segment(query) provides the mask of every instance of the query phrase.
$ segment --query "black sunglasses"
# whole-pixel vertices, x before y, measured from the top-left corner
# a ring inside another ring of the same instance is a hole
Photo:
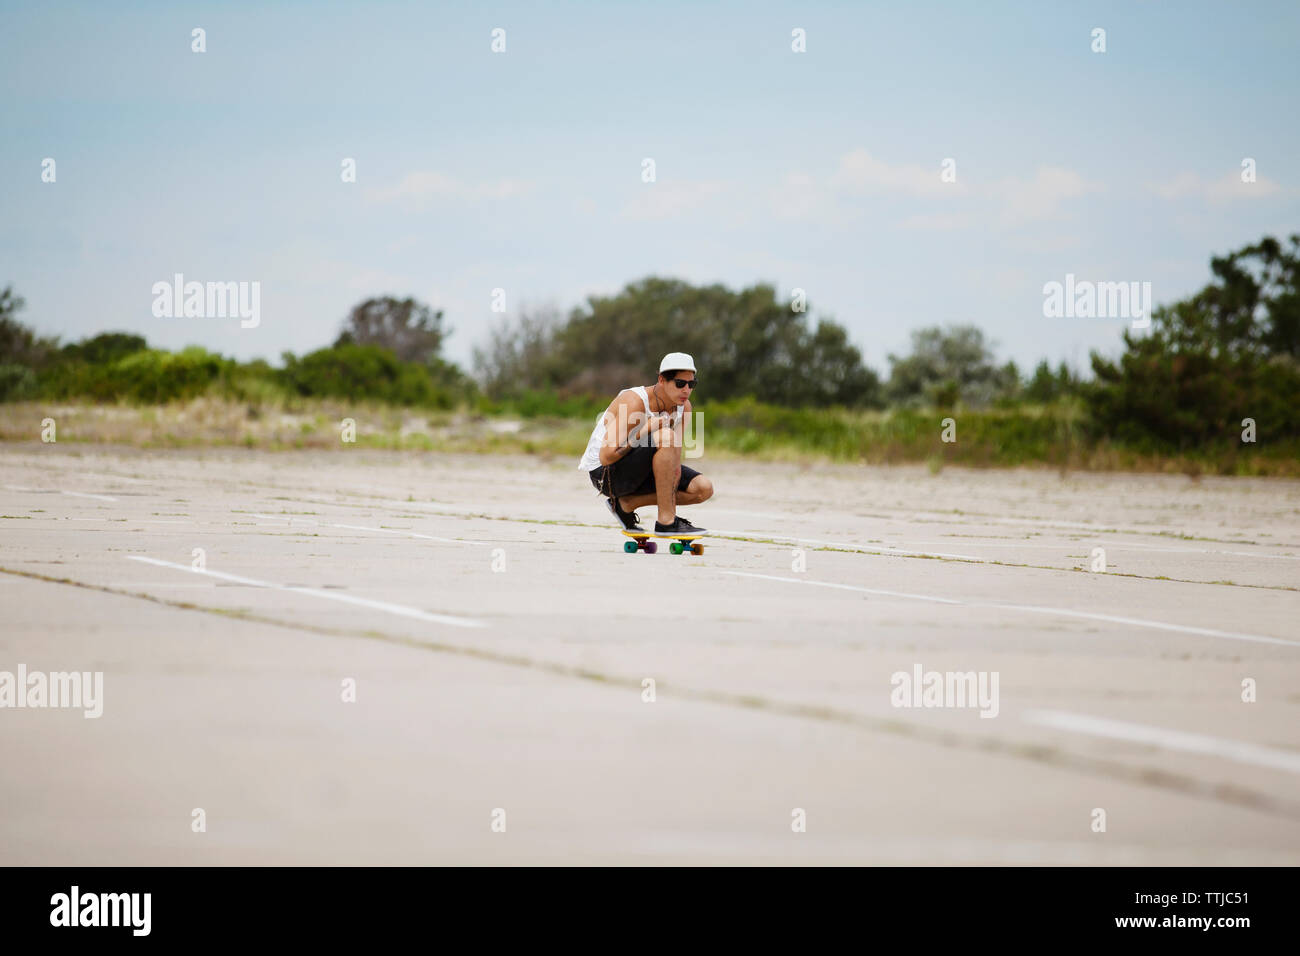
[[[673,384],[678,388],[686,388],[688,387],[693,390],[697,385],[698,379],[686,380],[677,378],[673,380]]]

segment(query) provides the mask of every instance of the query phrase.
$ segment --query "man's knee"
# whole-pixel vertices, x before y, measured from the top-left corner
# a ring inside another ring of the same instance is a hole
[[[680,461],[680,454],[681,450],[680,445],[666,443],[657,447],[654,456],[654,462],[661,467],[670,463],[675,464]]]
[[[691,481],[688,486],[687,491],[696,496],[700,502],[707,500],[712,497],[714,489],[712,481],[707,477],[703,475],[696,475]]]

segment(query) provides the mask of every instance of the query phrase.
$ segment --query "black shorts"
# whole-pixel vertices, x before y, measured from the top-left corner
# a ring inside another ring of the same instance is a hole
[[[620,460],[609,466],[599,466],[588,472],[593,486],[604,495],[620,497],[657,493],[652,464],[654,454],[657,450],[652,444],[634,448]],[[683,464],[677,490],[685,492],[692,480],[699,472]]]

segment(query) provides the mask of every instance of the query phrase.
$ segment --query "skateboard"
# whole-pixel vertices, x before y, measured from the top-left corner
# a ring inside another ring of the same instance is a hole
[[[625,542],[623,548],[626,553],[632,554],[642,549],[649,554],[655,554],[658,549],[656,541],[651,538],[658,537],[651,532],[637,532],[623,531],[622,533],[631,540]],[[670,553],[675,554],[691,553],[700,556],[704,550],[703,544],[698,540],[702,535],[686,535],[676,536],[670,541],[669,548]]]

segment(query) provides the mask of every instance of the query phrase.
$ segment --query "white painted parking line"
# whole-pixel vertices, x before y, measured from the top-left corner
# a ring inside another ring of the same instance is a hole
[[[468,628],[482,628],[488,626],[483,622],[468,618],[437,614],[403,605],[363,598],[327,590],[280,584],[206,569],[198,569],[194,567],[142,556],[126,555],[126,559],[202,575],[251,586],[292,592],[381,611],[400,616],[435,623]]]
[[[68,490],[61,490],[38,488],[29,488],[25,485],[4,485],[12,492],[28,492],[32,494],[63,494],[75,498],[94,498],[98,501],[117,501],[117,499],[104,494],[93,494],[86,492],[68,492]]]
[[[290,526],[295,522],[299,522],[313,526],[387,534],[401,535],[413,538],[453,544],[471,545],[476,542],[453,539],[404,530],[369,526],[360,526],[348,524],[322,522],[293,515],[277,515],[257,513],[249,513],[255,517],[287,521]]]
[[[964,554],[907,549],[872,544],[791,537],[756,531],[724,531],[714,529],[713,534],[768,539],[855,549],[869,553],[948,558],[989,564],[991,558]],[[1219,554],[1268,559],[1300,560],[1299,556],[1199,548],[1172,548],[1134,543],[1113,543],[1099,536],[1096,540],[1101,546],[1113,551],[1136,549],[1150,552],[1180,554]],[[966,545],[973,547],[1016,549],[1043,549],[1067,551],[1086,546],[1094,542],[1077,541],[1059,544],[1027,543],[971,540]],[[922,546],[930,542],[919,541],[914,543]]]
[[[907,549],[884,546],[875,546],[867,544],[837,544],[836,542],[794,538],[788,540],[833,546],[842,546],[855,548],[865,551],[889,555],[932,557],[987,563],[989,559],[985,557],[956,553]]]
[[[733,530],[729,531],[713,529],[710,533],[852,549],[868,553],[917,557],[935,557],[990,564],[991,558],[969,554],[897,548],[863,543],[804,538],[772,534],[764,531]],[[1006,518],[999,520],[1003,523],[1016,523],[1048,527],[1064,527],[1095,533],[1103,546],[1116,550],[1134,548],[1169,553],[1213,553],[1264,559],[1300,560],[1300,556],[1197,548],[1173,548],[1129,542],[1121,544],[1108,543],[1104,540],[1106,529],[1087,523]],[[482,508],[456,505],[448,503],[402,501],[395,499],[365,499],[366,503],[381,507],[411,509],[458,514],[488,514]],[[1067,549],[1079,547],[1087,542],[1078,541],[1056,545],[1037,543],[1020,544],[997,542],[971,541],[970,546],[987,547]],[[796,515],[781,515],[732,509],[715,509],[721,512],[782,520],[787,522],[803,520]],[[339,496],[304,494],[299,500],[338,503]],[[353,493],[345,492],[342,497],[360,497]]]
[[[1031,710],[1022,714],[1021,719],[1029,723],[1096,736],[1151,745],[1165,749],[1220,757],[1237,762],[1300,774],[1300,753],[1239,741],[1056,710]]]
[[[63,490],[62,494],[70,496],[111,502],[115,502],[119,499],[109,496],[90,493],[84,493],[73,491]]]
[[[1111,542],[1103,538],[1090,538],[1073,540],[1057,543],[1010,541],[995,539],[965,541],[966,546],[1020,550],[1048,550],[1065,551],[1089,547],[1095,544],[1116,551],[1135,549],[1164,553],[1195,554],[1209,553],[1209,549],[1199,548],[1169,548],[1140,544]],[[935,543],[921,540],[910,543],[919,546]]]
[[[457,505],[449,503],[406,501],[398,499],[372,498],[352,492],[343,492],[332,496],[328,495],[301,494],[296,500],[340,504],[339,498],[359,498],[362,504],[368,506],[398,508],[409,510],[413,509],[460,514],[484,514],[482,507]]]
[[[1235,551],[1209,548],[1171,548],[1131,542],[1119,544],[1108,542],[1103,539],[1099,542],[1105,547],[1113,550],[1136,549],[1160,553],[1177,553],[1222,554],[1256,558],[1294,560],[1300,560],[1300,556],[1288,554],[1277,554],[1254,552]]]
[[[1066,552],[1096,543],[1112,551],[1138,550],[1157,553],[1184,554],[1219,554],[1268,559],[1300,560],[1300,556],[1251,552],[1232,551],[1202,548],[1171,548],[1135,543],[1116,543],[1099,536],[1093,541],[1074,541],[1057,544],[990,541],[968,541],[967,546],[1016,550],[1025,549],[1040,549]],[[852,548],[871,553],[953,558],[981,563],[989,563],[991,559],[978,556],[932,551],[902,549],[879,545],[787,537],[760,532],[715,530],[711,533],[764,538]],[[918,541],[912,543],[922,545],[930,542]]]
[[[709,533],[717,535],[731,535],[739,537],[765,538],[773,540],[847,548],[874,554],[947,558],[982,563],[987,563],[990,559],[978,556],[963,554],[909,550],[862,543],[835,541],[778,535],[763,532],[736,530],[731,531],[711,529]]]
[[[327,527],[343,529],[402,535],[414,538],[437,541],[442,543],[461,544],[469,545],[475,542],[457,540],[414,532],[404,530],[342,524],[331,524]]]
[[[999,603],[989,603],[971,605],[1035,613],[1073,617],[1104,622],[1158,629],[1196,635],[1296,647],[1300,647],[1300,642],[1259,635],[1247,634],[1143,619],[1050,607]]]
[[[750,577],[806,585],[832,587],[849,590],[978,608],[987,608],[1070,617],[1131,626],[1151,628],[1195,635],[1293,647],[1300,647],[1300,642],[1286,640],[1267,636],[1234,632],[1135,618],[1043,606],[955,600],[931,595],[886,591],[812,580],[720,569],[721,573],[735,576]]]
[[[725,570],[721,573],[739,576],[797,583],[885,596],[899,597],[953,605],[963,605],[963,601],[913,593],[867,588],[858,586],[828,582],[798,579],[747,572]]]

